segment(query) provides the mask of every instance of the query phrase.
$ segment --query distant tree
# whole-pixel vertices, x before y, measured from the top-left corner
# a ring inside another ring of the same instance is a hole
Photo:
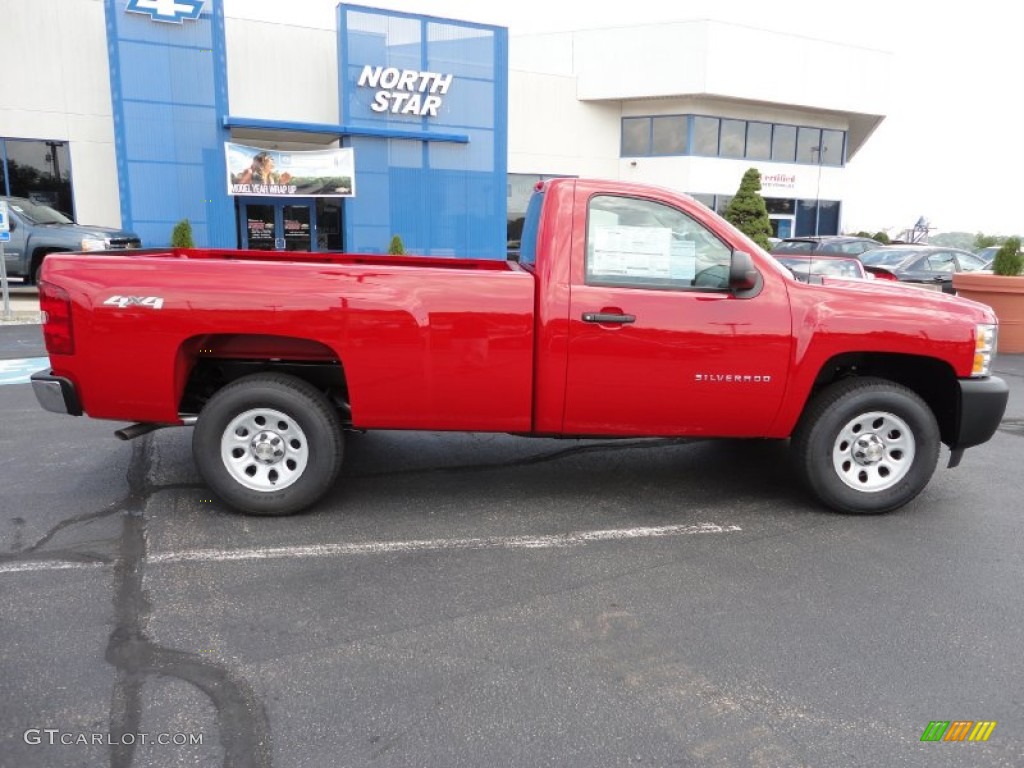
[[[886,232],[882,231],[879,231],[870,236],[870,237],[884,244],[888,244],[891,242],[890,238]]]
[[[872,234],[866,231],[862,230],[853,234],[854,237],[872,238]]]
[[[760,195],[761,179],[759,171],[755,168],[750,168],[745,172],[737,192],[727,207],[724,217],[766,251],[772,248],[768,239],[772,234],[771,224],[763,197]]]
[[[988,235],[978,232],[975,237],[974,244],[974,250],[979,250],[983,248],[999,245],[1005,238],[1001,238],[997,236]]]
[[[177,248],[195,248],[192,229],[189,219],[186,218],[179,221],[173,229],[171,239],[171,246]]]
[[[934,245],[953,248],[957,248],[965,250],[972,250],[975,248],[974,243],[975,235],[969,232],[946,232],[929,237],[929,244]]]
[[[388,249],[388,255],[404,255],[405,253],[404,246],[401,237],[397,234],[392,237]]]
[[[1024,268],[1024,257],[1020,252],[1021,240],[1015,236],[1007,239],[995,256],[992,267],[993,271],[996,275],[1009,276],[1016,276],[1021,275]]]

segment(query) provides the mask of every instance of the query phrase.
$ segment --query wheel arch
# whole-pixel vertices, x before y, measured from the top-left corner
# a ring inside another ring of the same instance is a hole
[[[804,406],[804,411],[816,394],[828,385],[852,376],[869,376],[888,380],[903,385],[921,397],[931,410],[939,426],[942,441],[948,445],[955,439],[959,407],[957,377],[952,365],[940,359],[926,356],[891,353],[867,352],[846,352],[830,358],[820,369]]]
[[[348,384],[341,358],[335,351],[322,342],[302,337],[265,334],[202,334],[185,339],[179,346],[175,364],[175,392],[180,414],[197,415],[207,400],[225,386],[242,377],[256,373],[272,372],[288,374],[307,382],[325,394],[340,413],[343,425],[351,424],[351,410]]]
[[[33,249],[27,262],[28,272],[25,278],[36,284],[35,276],[37,271],[45,257],[53,253],[65,253],[70,252],[70,248],[47,246],[40,246]]]

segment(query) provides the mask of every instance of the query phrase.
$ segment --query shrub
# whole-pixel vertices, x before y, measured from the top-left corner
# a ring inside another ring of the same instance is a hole
[[[175,248],[195,248],[193,237],[192,228],[189,220],[186,218],[178,222],[173,229],[171,239],[171,246]]]
[[[994,274],[1004,276],[1020,276],[1024,268],[1024,256],[1020,253],[1021,241],[1018,237],[1011,237],[1001,246],[994,259],[992,266]]]
[[[399,235],[394,235],[390,242],[387,253],[390,255],[404,255],[405,251],[402,239]]]
[[[771,247],[768,239],[773,233],[770,220],[763,197],[760,195],[761,179],[759,171],[755,168],[750,168],[745,172],[737,192],[727,208],[724,218],[753,240],[759,246],[767,252]]]

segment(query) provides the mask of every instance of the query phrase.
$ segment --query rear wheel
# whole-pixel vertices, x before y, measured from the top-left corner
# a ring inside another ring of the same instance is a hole
[[[923,490],[934,472],[939,455],[940,433],[933,413],[921,398],[906,387],[881,379],[866,377],[846,380],[827,387],[810,402],[792,438],[792,446],[797,470],[806,486],[825,504],[839,511],[870,514],[891,511],[909,502]]]
[[[242,511],[259,515],[288,515],[299,511],[319,500],[334,485],[343,457],[342,431],[337,413],[323,394],[307,382],[289,375],[269,373],[246,376],[219,390],[207,403],[200,414],[193,436],[193,455],[201,475],[214,492],[227,503]]]

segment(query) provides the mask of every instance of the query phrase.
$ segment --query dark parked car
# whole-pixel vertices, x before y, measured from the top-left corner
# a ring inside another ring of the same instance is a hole
[[[813,236],[786,238],[772,248],[771,253],[775,255],[786,254],[804,254],[850,256],[857,256],[866,251],[880,247],[882,243],[869,238],[837,235],[838,236]]]
[[[773,257],[780,263],[788,268],[799,281],[806,282],[811,282],[813,277],[833,277],[845,279],[867,279],[868,276],[862,263],[854,256],[847,257],[813,254],[782,254],[772,253]]]
[[[925,286],[948,293],[954,293],[952,279],[953,273],[978,271],[985,268],[984,260],[967,251],[945,247],[907,244],[886,246],[862,253],[859,257],[867,270],[878,278],[893,280]]]

